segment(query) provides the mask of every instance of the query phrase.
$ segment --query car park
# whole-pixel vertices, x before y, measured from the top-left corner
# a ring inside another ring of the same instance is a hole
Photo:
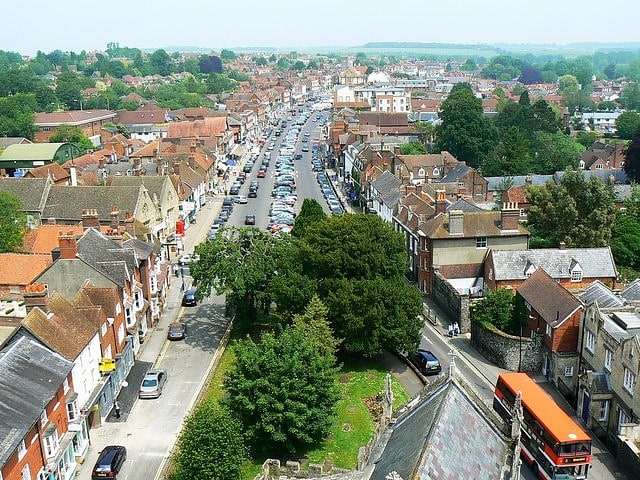
[[[182,322],[172,322],[169,326],[167,336],[168,340],[178,340],[185,339],[186,335],[186,323]]]
[[[163,369],[150,369],[145,375],[141,384],[138,395],[140,399],[151,398],[158,398],[162,393],[162,391],[167,379],[167,372]]]
[[[98,458],[93,468],[91,475],[92,480],[97,480],[105,478],[116,480],[117,476],[121,469],[127,457],[127,452],[126,447],[117,445],[110,445],[103,448],[101,452],[99,453]]]
[[[427,350],[420,349],[412,355],[410,357],[411,362],[415,365],[422,374],[427,375],[432,375],[440,373],[442,369],[439,361],[435,355],[431,352]]]

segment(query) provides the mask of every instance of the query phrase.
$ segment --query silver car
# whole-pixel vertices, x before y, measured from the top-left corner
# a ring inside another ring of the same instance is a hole
[[[146,373],[139,390],[139,398],[158,398],[161,394],[167,379],[167,372],[163,369],[151,369]]]

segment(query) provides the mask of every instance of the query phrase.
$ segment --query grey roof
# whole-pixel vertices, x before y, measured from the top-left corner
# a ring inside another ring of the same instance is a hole
[[[637,279],[620,292],[620,296],[629,302],[640,302],[640,279]]]
[[[107,186],[57,186],[53,185],[50,190],[42,216],[46,219],[51,218],[74,222],[82,220],[82,209],[93,209],[97,210],[100,221],[106,223],[110,222],[110,215],[114,206],[118,206],[122,217],[126,212],[135,213],[141,193],[142,186],[125,186],[121,187]]]
[[[608,372],[603,372],[587,371],[587,376],[590,381],[592,387],[591,391],[595,394],[600,394],[611,393],[612,389],[610,380],[610,376]]]
[[[588,170],[582,171],[586,180],[593,176],[600,178],[605,184],[628,184],[631,182],[623,170],[611,169],[606,170]],[[559,171],[554,174],[554,178],[556,179],[556,183],[559,183],[566,173],[565,171]]]
[[[457,179],[467,174],[471,169],[470,167],[462,163],[458,163],[454,168],[447,173],[444,177],[439,180],[439,183],[448,183],[457,182]]]
[[[128,249],[132,249],[135,253],[137,258],[145,260],[149,258],[156,248],[155,244],[149,242],[145,242],[139,239],[132,238],[123,242],[122,246]]]
[[[38,277],[35,281],[47,284],[50,291],[54,291],[60,293],[67,301],[72,301],[80,289],[84,287],[87,281],[91,281],[96,287],[112,287],[117,286],[124,289],[126,285],[117,281],[117,279],[111,278],[95,267],[78,258],[76,259],[59,259],[55,262]]]
[[[446,209],[447,211],[454,210],[459,210],[465,212],[480,212],[485,211],[467,199],[460,198],[452,203],[448,205]]]
[[[5,464],[29,430],[38,420],[43,409],[54,397],[73,367],[73,363],[43,346],[37,342],[24,337],[20,337],[0,352],[0,466]]]
[[[19,198],[22,201],[24,212],[42,212],[50,189],[54,182],[48,178],[0,178],[0,190],[9,191]]]
[[[526,175],[516,176],[484,177],[488,182],[488,191],[497,191],[505,180],[510,181],[512,186],[518,186],[525,185],[529,180],[532,185],[541,186],[545,185],[547,181],[552,180],[553,182],[553,175],[538,175],[535,174],[527,176]]]
[[[115,176],[111,178],[111,186],[136,186],[143,185],[148,191],[151,198],[152,198],[157,204],[162,197],[162,189],[168,184],[172,184],[168,176],[148,175],[141,176]],[[152,170],[155,170],[155,166],[153,166]]]
[[[388,171],[383,171],[375,180],[371,182],[373,186],[380,195],[384,204],[391,209],[395,208],[401,198],[399,187],[403,184],[400,180]]]
[[[577,296],[585,305],[589,305],[595,301],[597,301],[599,307],[604,308],[620,307],[625,305],[626,303],[624,299],[612,292],[610,288],[598,280],[596,280],[587,287],[584,292],[583,292]]]
[[[615,278],[617,274],[614,261],[609,246],[599,248],[536,249],[522,250],[492,250],[494,274],[495,280],[523,280],[527,278],[525,271],[530,264],[537,268],[543,268],[553,279],[571,278],[570,268],[577,262],[582,269],[582,278]]]
[[[456,381],[449,380],[394,424],[390,426],[386,435],[388,439],[382,451],[372,453],[372,458],[375,464],[370,480],[384,480],[390,472],[395,471],[404,479],[418,478],[423,479],[456,480],[462,478],[485,478],[497,479],[501,478],[509,448],[506,439],[483,411],[467,394]]]
[[[85,231],[81,238],[77,241],[78,257],[83,260],[88,264],[93,266],[110,278],[116,283],[120,285],[124,285],[128,281],[138,265],[134,248],[128,247],[123,247],[112,239],[92,228]]]

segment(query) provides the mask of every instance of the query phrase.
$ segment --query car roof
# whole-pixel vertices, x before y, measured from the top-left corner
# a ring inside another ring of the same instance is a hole
[[[183,328],[185,324],[181,322],[172,322],[169,326],[169,328]]]
[[[425,359],[433,361],[433,360],[437,360],[437,359],[433,353],[427,350],[420,349],[419,351],[418,349],[418,354],[424,357]]]

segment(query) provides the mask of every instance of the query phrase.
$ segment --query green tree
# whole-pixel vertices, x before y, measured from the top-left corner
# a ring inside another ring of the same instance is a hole
[[[631,110],[640,110],[640,83],[636,82],[631,83],[622,91],[620,99],[620,104],[625,108]]]
[[[187,480],[218,479],[241,480],[242,466],[246,453],[241,425],[226,409],[220,407],[213,401],[208,401],[197,406],[195,410],[186,419],[183,430],[178,440],[176,453],[173,459],[174,470],[170,476],[170,480]]]
[[[223,61],[227,62],[232,61],[236,59],[236,54],[231,50],[227,49],[223,49],[220,54],[220,57]]]
[[[21,200],[13,194],[11,192],[0,190],[0,253],[17,252],[21,250],[26,229],[26,218]]]
[[[557,247],[562,242],[571,247],[580,248],[601,247],[607,245],[611,236],[612,226],[615,219],[615,198],[611,186],[605,184],[596,176],[591,176],[586,180],[583,171],[567,170],[558,185],[550,181],[544,186],[527,186],[526,195],[531,204],[528,214],[528,227],[532,232],[531,247]]]
[[[637,278],[637,271],[640,270],[640,189],[637,183],[632,183],[631,188],[631,193],[624,203],[625,208],[621,209],[616,212],[616,220],[613,225],[610,243],[611,250],[615,260],[616,266],[624,270],[629,269],[634,270],[633,278]]]
[[[437,129],[437,146],[439,150],[446,150],[460,160],[465,160],[470,167],[479,167],[487,155],[494,149],[498,139],[497,131],[491,121],[483,115],[481,99],[476,98],[471,89],[462,87],[453,90],[446,100],[442,103],[440,115],[442,122]]]
[[[633,112],[628,111],[621,113],[615,121],[615,124],[618,136],[623,139],[628,140],[632,139],[635,135],[640,129],[640,114]]]
[[[470,310],[471,321],[486,325],[492,325],[498,329],[506,333],[515,334],[519,333],[519,324],[514,318],[514,295],[512,291],[508,289],[496,289],[486,293],[481,301],[476,302],[471,305]]]
[[[482,166],[482,174],[486,176],[524,175],[532,173],[533,169],[531,150],[531,142],[528,136],[524,134],[522,129],[513,126],[502,132],[500,141],[493,154],[487,156]]]
[[[537,131],[534,136],[533,143],[533,147],[534,151],[532,172],[542,174],[552,174],[558,171],[562,171],[568,168],[577,168],[581,155],[585,151],[585,147],[572,138],[558,131],[555,133],[549,133],[542,131]]]
[[[640,132],[637,132],[628,146],[625,153],[625,162],[623,168],[624,171],[629,178],[636,182],[640,182]]]
[[[172,60],[168,53],[163,49],[158,49],[151,54],[148,61],[153,73],[158,74],[162,76],[166,76],[172,73]]]
[[[312,225],[325,219],[327,216],[322,207],[317,200],[310,198],[306,198],[303,202],[300,212],[296,218],[295,227],[292,231],[292,235],[296,237],[302,237],[307,228]]]
[[[343,348],[348,352],[369,357],[374,356],[385,349],[401,351],[416,348],[420,337],[421,322],[418,317],[422,310],[422,301],[420,293],[415,287],[406,283],[404,277],[408,264],[403,237],[377,216],[360,214],[332,216],[307,228],[300,242],[300,251],[298,258],[304,276],[315,281],[317,293],[329,310],[329,321],[337,336],[344,339]],[[296,286],[299,278],[293,274],[292,281]],[[282,280],[285,284],[289,272],[284,272]],[[301,305],[306,305],[310,299],[304,297]],[[308,295],[308,290],[300,295]]]
[[[584,131],[578,131],[576,135],[576,141],[582,145],[587,149],[593,145],[597,139],[597,134],[592,131],[588,132]]]
[[[83,98],[81,93],[84,87],[77,75],[71,72],[64,72],[58,76],[55,92],[57,97],[68,110],[80,110]]]
[[[475,71],[477,67],[476,61],[472,58],[468,58],[460,67],[461,72],[462,71]]]
[[[328,315],[328,309],[316,294],[314,295],[303,313],[294,316],[294,327],[302,333],[306,337],[310,338],[322,352],[333,357],[335,362],[335,356],[341,341],[335,338],[333,331],[327,319]]]
[[[266,66],[268,63],[267,59],[262,56],[258,57],[255,60],[256,65],[261,66]]]
[[[236,87],[237,83],[225,75],[217,73],[210,73],[207,78],[205,82],[207,88],[207,92],[217,94],[224,92],[230,92]]]
[[[617,110],[618,106],[615,102],[609,100],[605,100],[605,101],[600,102],[597,107],[598,111],[608,112],[612,112],[616,110]]]
[[[415,141],[404,143],[400,145],[400,155],[420,155],[428,153],[426,147],[423,142]]]
[[[37,111],[37,103],[35,95],[21,93],[5,97],[0,97],[0,136],[19,137],[24,137],[32,140],[37,128],[34,124],[35,118],[35,111]]]
[[[295,328],[287,328],[279,335],[264,333],[256,344],[250,337],[235,344],[236,361],[225,380],[225,388],[229,395],[226,404],[242,424],[244,431],[256,450],[298,453],[319,441],[329,432],[334,416],[336,403],[340,397],[335,379],[337,372],[333,357],[319,348],[312,338]]]
[[[50,137],[49,142],[52,143],[60,143],[67,142],[72,143],[79,147],[81,151],[89,150],[93,150],[94,146],[88,138],[78,127],[74,127],[70,125],[63,124],[59,126],[54,134]]]

